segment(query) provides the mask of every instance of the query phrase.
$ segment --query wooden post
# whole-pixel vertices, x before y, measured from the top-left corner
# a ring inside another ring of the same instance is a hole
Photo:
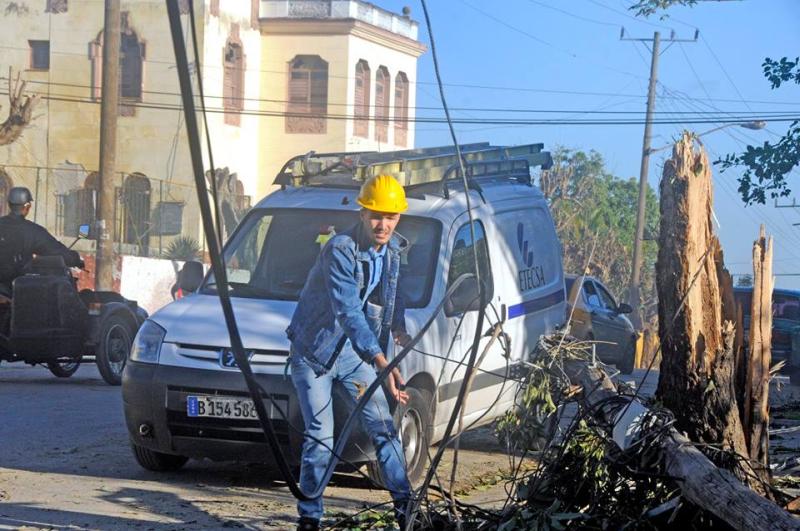
[[[732,297],[724,293],[732,287],[729,276],[723,266],[720,245],[713,229],[711,165],[702,147],[695,151],[691,135],[686,133],[674,146],[672,159],[665,161],[660,196],[661,220],[658,260],[656,270],[659,305],[659,331],[662,348],[662,360],[657,395],[665,406],[675,413],[677,430],[686,433],[692,441],[720,445],[741,455],[748,455],[734,385],[734,309],[723,307],[723,299],[732,301]],[[762,492],[761,484],[754,481],[750,485]]]
[[[769,438],[768,434],[769,416],[768,403],[771,355],[772,309],[772,296],[774,285],[772,269],[773,246],[771,237],[767,239],[763,224],[760,229],[759,239],[753,243],[753,267],[754,275],[749,344],[749,355],[746,367],[745,402],[743,410],[743,420],[745,436],[751,460],[762,465],[761,472],[765,479],[769,477]]]
[[[96,266],[95,277],[97,290],[112,291],[114,287],[114,277],[115,261],[114,242],[116,195],[115,177],[116,173],[117,120],[119,96],[119,72],[121,29],[121,0],[105,0],[105,9],[103,39],[101,118],[100,129],[100,150],[99,154],[100,170],[98,182],[96,227],[97,231]]]

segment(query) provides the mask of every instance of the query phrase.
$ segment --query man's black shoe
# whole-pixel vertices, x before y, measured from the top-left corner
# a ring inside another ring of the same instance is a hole
[[[297,531],[319,531],[319,520],[307,517],[301,517],[298,522]]]

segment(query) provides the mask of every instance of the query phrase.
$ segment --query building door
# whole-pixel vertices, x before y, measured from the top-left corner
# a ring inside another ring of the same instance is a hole
[[[123,243],[134,244],[139,247],[138,252],[146,256],[149,241],[150,223],[150,199],[151,189],[149,179],[141,173],[132,173],[125,179],[121,195],[122,229]]]

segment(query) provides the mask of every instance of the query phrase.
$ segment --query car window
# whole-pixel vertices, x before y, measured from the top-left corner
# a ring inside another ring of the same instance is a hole
[[[295,209],[255,209],[249,213],[234,236],[225,247],[224,256],[232,289],[232,296],[289,300],[297,300],[310,270],[326,242],[336,234],[350,229],[359,222],[358,211]],[[401,256],[400,281],[398,285],[407,307],[416,308],[427,306],[432,288],[441,237],[441,224],[436,220],[403,215],[396,231],[409,241],[408,249]],[[214,292],[214,278],[210,275],[203,292]]]
[[[800,321],[800,300],[798,297],[781,294],[773,294],[773,298],[772,309],[774,318],[791,320],[794,321]]]
[[[459,228],[456,235],[451,254],[447,285],[448,289],[462,274],[474,272],[473,245],[469,222]],[[484,228],[480,221],[476,221],[474,229],[476,238],[479,267],[481,280],[486,283],[487,298],[491,299],[493,292],[493,283],[486,239]]]
[[[617,307],[617,304],[614,299],[604,287],[601,283],[595,283],[597,288],[598,295],[599,295],[604,307],[609,310],[616,311]]]
[[[595,287],[594,283],[590,280],[585,280],[583,287],[584,297],[586,302],[590,307],[599,308],[603,307],[601,299]]]
[[[270,224],[272,220],[272,216],[266,215],[259,218],[254,224],[251,230],[248,231],[241,244],[228,260],[226,260],[228,278],[229,282],[248,283],[256,270]]]

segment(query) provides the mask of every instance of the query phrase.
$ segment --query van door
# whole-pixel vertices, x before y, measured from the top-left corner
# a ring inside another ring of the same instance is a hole
[[[496,248],[492,256],[498,257],[494,264],[496,277],[503,279],[501,298],[507,309],[506,331],[511,337],[512,360],[517,363],[528,360],[541,335],[552,333],[556,327],[564,322],[566,300],[560,247],[554,227],[544,203],[511,210],[497,212],[494,217],[494,229],[497,233]]]
[[[443,364],[442,375],[433,375],[440,378],[438,401],[444,405],[443,411],[451,411],[463,381],[479,316],[477,301],[473,305],[470,297],[456,297],[460,299],[446,307],[445,316],[447,323],[443,329],[448,332],[441,338],[442,352],[449,360]],[[476,219],[474,243],[466,216],[461,216],[454,224],[451,232],[449,260],[447,272],[447,290],[465,273],[474,273],[473,250],[477,251],[481,281],[485,284],[488,300],[493,300],[495,280],[492,274],[491,262],[485,227],[481,221]],[[494,341],[475,375],[465,410],[465,422],[469,424],[495,403],[503,382],[506,365],[501,341]],[[490,340],[485,333],[497,319],[489,307],[483,323],[477,357],[479,357]],[[491,421],[491,417],[487,415],[485,421]]]

